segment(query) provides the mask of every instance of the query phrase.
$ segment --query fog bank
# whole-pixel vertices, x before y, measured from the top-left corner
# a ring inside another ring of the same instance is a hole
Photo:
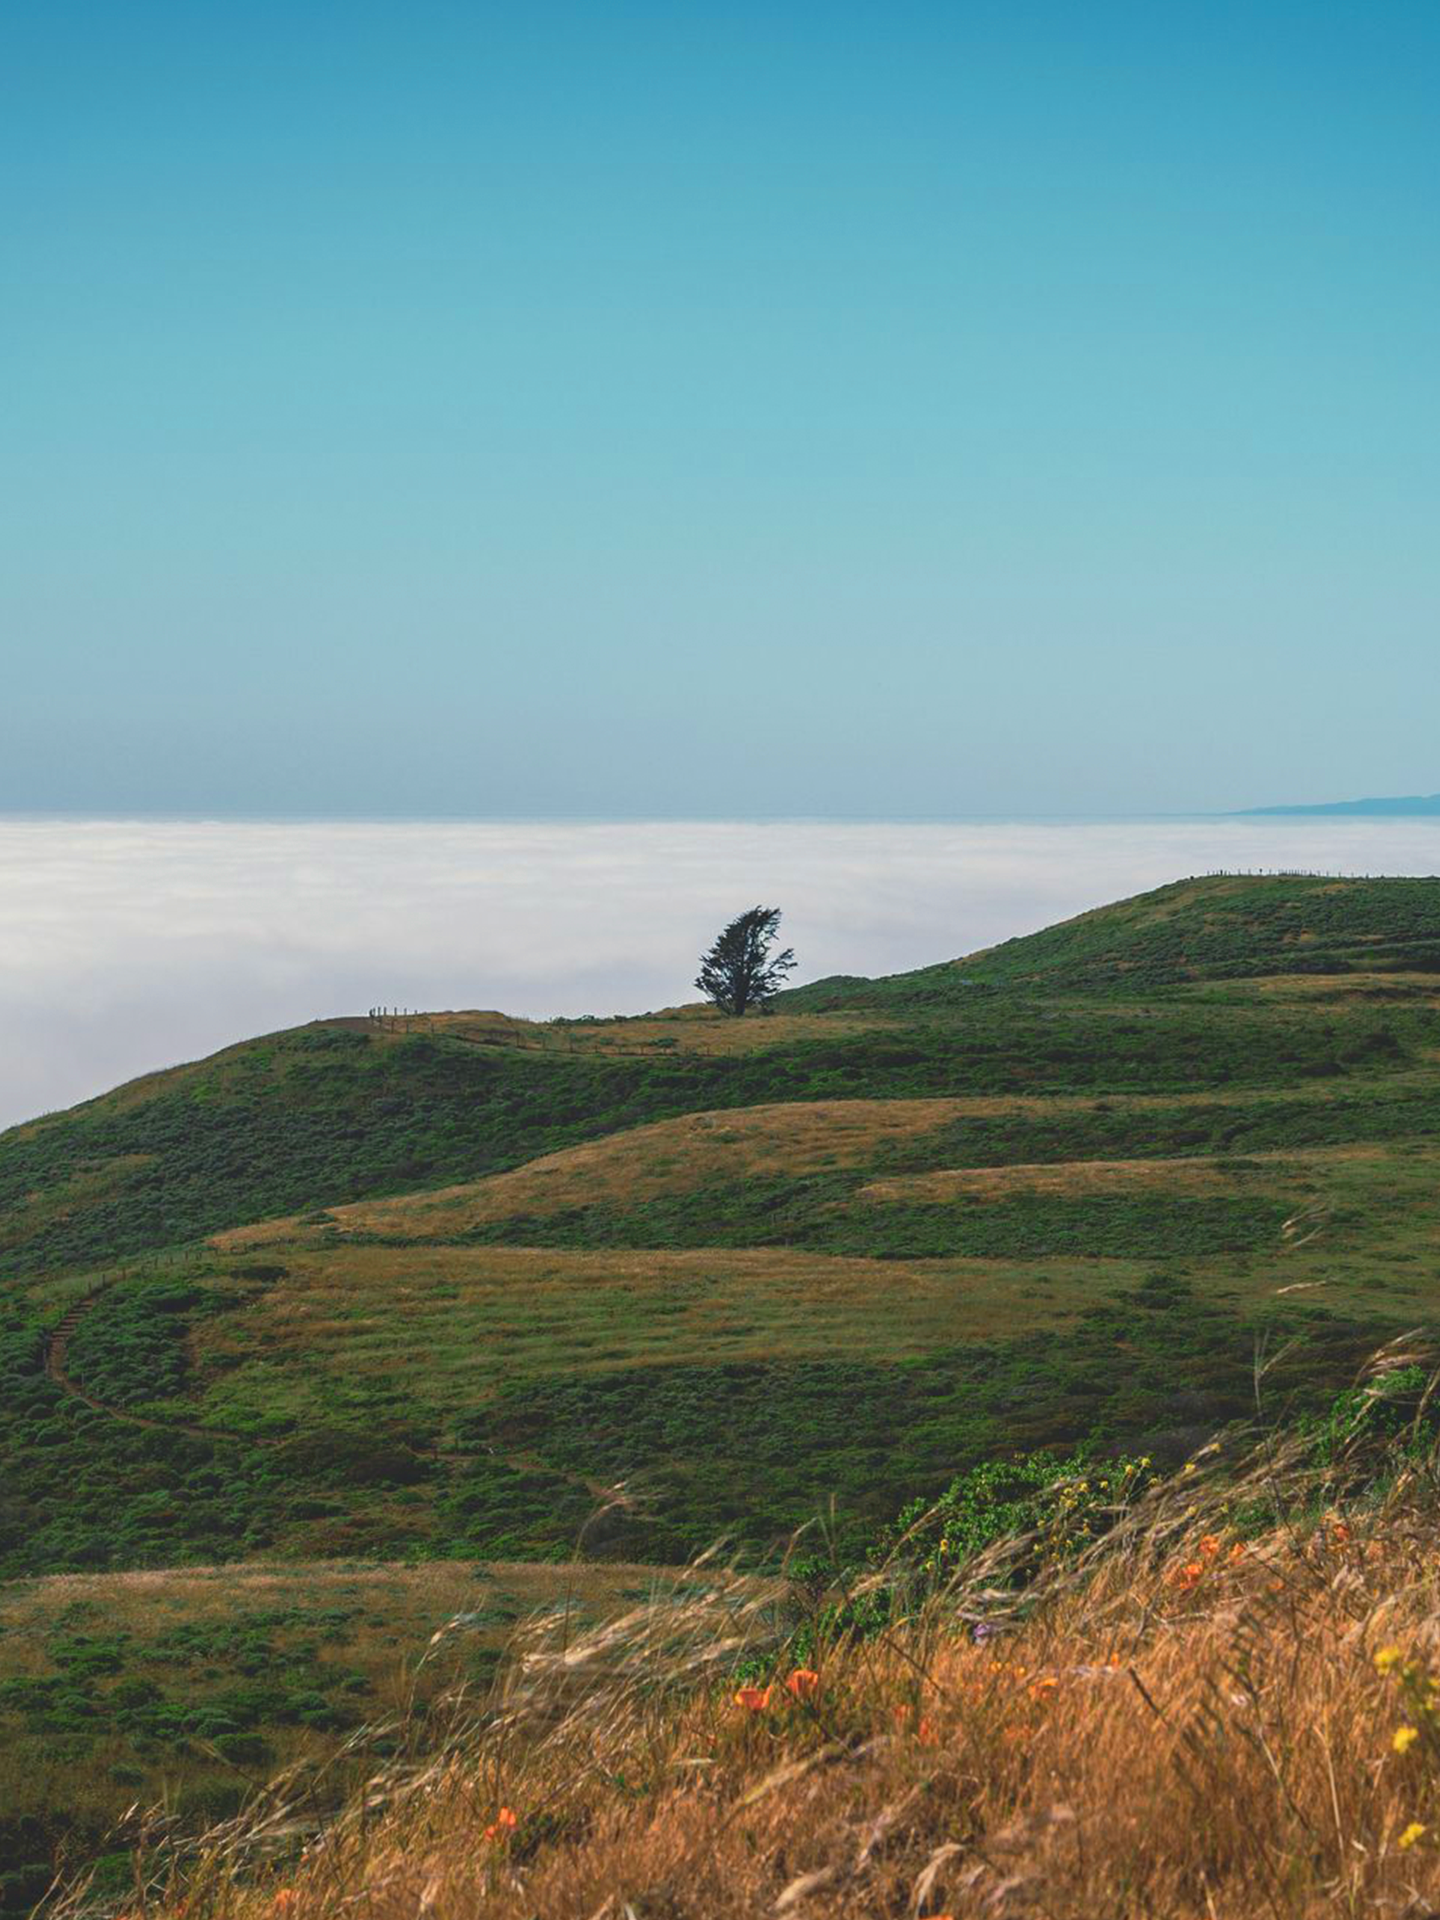
[[[0,819],[0,1127],[72,1103],[144,1071],[203,1054],[245,1036],[379,1003],[427,1007],[495,1007],[526,1016],[640,1011],[692,998],[696,956],[725,918],[757,902],[780,905],[801,982],[834,972],[886,973],[962,954],[1146,887],[1215,868],[1299,867],[1350,872],[1430,873],[1440,870],[1440,821],[1296,819],[981,823],[284,823],[34,820]]]

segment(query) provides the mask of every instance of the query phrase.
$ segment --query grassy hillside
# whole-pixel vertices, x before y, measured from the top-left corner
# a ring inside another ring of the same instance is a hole
[[[1184,881],[951,966],[846,989],[853,1005],[808,1009],[841,988],[800,989],[779,1015],[731,1023],[696,1008],[646,1020],[529,1025],[489,1014],[321,1023],[240,1046],[0,1137],[0,1364],[5,1370],[0,1568],[17,1575],[255,1553],[557,1554],[607,1482],[628,1478],[636,1504],[611,1524],[610,1550],[670,1558],[737,1524],[759,1543],[780,1536],[832,1493],[860,1524],[997,1447],[1138,1435],[1164,1450],[1250,1399],[1256,1343],[1297,1339],[1292,1374],[1324,1385],[1376,1331],[1431,1316],[1440,1076],[1440,976],[1419,966],[1440,944],[1440,881]],[[57,1368],[53,1331],[82,1302]]]
[[[1058,1920],[1321,1920],[1322,1916],[1434,1915],[1440,1896],[1440,1681],[1434,1641],[1435,1565],[1440,1553],[1432,1432],[1375,1485],[1304,1470],[1296,1450],[1265,1444],[1256,1459],[1154,1488],[1100,1539],[1035,1565],[1032,1543],[999,1541],[932,1582],[879,1574],[871,1597],[899,1593],[883,1634],[778,1630],[758,1599],[643,1615],[556,1658],[512,1666],[503,1715],[480,1725],[419,1787],[333,1822],[323,1844],[257,1873],[239,1871],[221,1850],[152,1903],[157,1920],[263,1920],[285,1911],[316,1920],[426,1913],[438,1920],[547,1920],[625,1912],[701,1920],[796,1914],[827,1920],[1043,1915]],[[1083,1492],[1072,1476],[1055,1497]]]
[[[351,1789],[377,1766],[406,1756],[434,1703],[462,1689],[483,1695],[519,1622],[548,1613],[577,1635],[649,1598],[655,1583],[652,1570],[616,1565],[556,1568],[440,1562],[419,1566],[331,1563],[38,1578],[0,1587],[0,1911],[18,1910],[43,1892],[51,1858],[100,1859],[100,1887],[123,1897],[132,1878],[122,1819],[137,1800],[164,1791],[172,1818],[203,1824],[234,1815],[251,1796],[254,1782],[284,1769],[296,1796],[320,1788],[328,1800]],[[461,1623],[430,1646],[437,1627],[449,1619]]]
[[[345,1715],[384,1711],[378,1668],[295,1618],[328,1586],[316,1566],[566,1560],[673,1563],[727,1531],[761,1555],[822,1510],[843,1549],[963,1469],[1037,1446],[1133,1446],[1172,1462],[1255,1402],[1258,1361],[1267,1414],[1327,1396],[1383,1338],[1440,1323],[1440,881],[1344,882],[1270,878],[1182,882],[963,961],[877,982],[827,981],[785,996],[781,1012],[733,1023],[696,1008],[629,1021],[532,1024],[461,1012],[386,1024],[342,1018],[256,1040],[0,1136],[0,1579],[26,1582],[0,1633],[0,1731],[49,1740],[76,1806],[164,1777],[155,1698],[135,1696],[138,1760],[92,1726],[49,1724],[52,1699],[76,1700],[55,1645],[106,1637],[96,1623],[50,1628],[29,1601],[58,1576],[129,1577],[233,1561],[295,1569],[259,1628],[242,1583],[226,1591],[206,1685],[227,1696],[253,1626],[281,1662],[306,1645],[311,1693],[333,1666],[356,1682]],[[444,1608],[437,1589],[389,1585],[389,1647],[416,1654]],[[260,1715],[231,1730],[285,1758],[308,1723]],[[173,1679],[131,1641],[125,1672],[169,1701]],[[182,1780],[218,1793],[220,1773],[179,1747]]]
[[[1023,985],[1069,992],[1127,993],[1186,982],[1243,979],[1282,974],[1440,973],[1440,932],[1434,879],[1345,880],[1319,876],[1218,876],[1179,881],[953,963],[876,981],[824,980],[784,996],[787,1008],[898,1007],[948,1003],[972,988]]]

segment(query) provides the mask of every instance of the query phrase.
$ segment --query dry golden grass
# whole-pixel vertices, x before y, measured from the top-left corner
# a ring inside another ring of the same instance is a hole
[[[1273,975],[1245,983],[1248,991],[1259,997],[1292,999],[1299,1004],[1381,996],[1430,1003],[1440,1000],[1440,988],[1434,974],[1395,971],[1382,973]]]
[[[270,1607],[324,1608],[339,1597],[357,1603],[382,1623],[387,1638],[405,1639],[418,1654],[434,1627],[472,1602],[479,1579],[498,1587],[523,1610],[544,1605],[569,1592],[584,1606],[613,1605],[617,1595],[658,1573],[655,1568],[616,1562],[562,1565],[464,1560],[418,1563],[253,1562],[91,1574],[60,1574],[15,1581],[0,1589],[0,1634],[4,1647],[3,1674],[46,1665],[37,1632],[78,1602],[109,1631],[131,1633],[142,1643],[178,1624],[224,1619],[239,1611]]]
[[[947,1169],[874,1181],[859,1189],[859,1198],[874,1202],[940,1203],[961,1198],[1001,1199],[1018,1194],[1053,1195],[1152,1192],[1198,1193],[1231,1190],[1234,1181],[1205,1159],[1170,1160],[1090,1160],[971,1169]]]
[[[1160,1159],[1090,1159],[966,1169],[943,1169],[876,1180],[859,1189],[859,1198],[873,1202],[941,1203],[961,1198],[1002,1199],[1018,1195],[1059,1195],[1155,1193],[1164,1195],[1233,1192],[1239,1179],[1252,1183],[1319,1179],[1332,1170],[1362,1163],[1372,1168],[1396,1160],[1394,1149],[1369,1143],[1351,1143],[1336,1147],[1274,1150],[1247,1154],[1239,1167],[1207,1156]]]
[[[318,1667],[334,1679],[363,1679],[363,1698],[348,1690],[338,1696],[376,1726],[407,1726],[423,1739],[423,1716],[442,1692],[456,1684],[476,1651],[502,1647],[519,1621],[537,1612],[586,1627],[631,1608],[665,1571],[619,1563],[565,1565],[453,1562],[414,1565],[310,1561],[50,1576],[13,1582],[0,1591],[0,1683],[54,1678],[53,1641],[75,1633],[102,1636],[124,1648],[125,1673],[193,1706],[222,1699],[228,1690],[258,1676],[226,1644],[226,1635],[259,1618],[281,1623],[268,1630],[275,1668],[283,1668],[289,1648],[318,1640]],[[41,1819],[63,1807],[71,1818],[102,1831],[134,1801],[206,1780],[234,1787],[239,1772],[202,1743],[137,1749],[99,1683],[96,1722],[81,1745],[38,1728],[0,1699],[0,1815]],[[278,1768],[324,1770],[338,1763],[351,1734],[313,1728],[283,1717],[265,1722],[262,1733]],[[199,1660],[185,1651],[184,1636],[197,1630],[214,1636],[209,1654]],[[472,1625],[432,1646],[432,1638],[450,1619],[468,1612]]]
[[[516,1045],[559,1053],[626,1053],[675,1051],[732,1055],[808,1040],[842,1037],[897,1024],[885,1015],[854,1012],[811,1014],[772,1013],[741,1019],[727,1017],[711,1006],[696,1003],[642,1016],[572,1023],[531,1021],[493,1011],[440,1011],[399,1017],[393,1026],[373,1027],[369,1022],[353,1020],[332,1023],[367,1029],[380,1035],[431,1032],[483,1043]]]
[[[193,1335],[197,1382],[208,1382],[202,1419],[246,1431],[258,1411],[304,1419],[325,1378],[403,1380],[418,1406],[445,1415],[483,1401],[501,1380],[562,1367],[576,1376],[639,1364],[719,1364],[789,1357],[894,1359],[922,1355],[948,1343],[1009,1335],[1062,1322],[1117,1286],[1144,1277],[1144,1261],[993,1261],[959,1258],[899,1262],[777,1249],[675,1251],[346,1245],[328,1252],[291,1252],[288,1275],[258,1293],[240,1312],[204,1319]]]
[[[706,1596],[645,1607],[583,1638],[527,1635],[498,1691],[438,1765],[373,1781],[363,1801],[311,1832],[300,1861],[254,1871],[288,1823],[283,1796],[265,1804],[247,1826],[218,1833],[183,1891],[190,1920],[626,1920],[728,1920],[789,1913],[815,1920],[1040,1913],[1054,1920],[1320,1920],[1320,1915],[1424,1915],[1440,1901],[1440,1501],[1429,1465],[1409,1472],[1384,1497],[1341,1509],[1298,1463],[1261,1452],[1237,1482],[1199,1470],[1163,1489],[1076,1564],[1055,1566],[1019,1600],[1002,1578],[1024,1542],[990,1552],[871,1641],[834,1642],[812,1657],[813,1675],[786,1690],[794,1662],[775,1630],[774,1594],[717,1576]],[[741,1655],[768,1662],[775,1684],[740,1695],[733,1676]],[[1243,1539],[1234,1516],[1259,1504],[1291,1518]],[[148,1910],[168,1920],[183,1889]]]
[[[410,1238],[447,1237],[474,1225],[519,1214],[609,1199],[639,1200],[757,1171],[802,1172],[863,1161],[874,1147],[971,1119],[1060,1117],[1099,1111],[1167,1111],[1193,1104],[1247,1106],[1275,1096],[1270,1089],[1245,1089],[1221,1096],[1212,1091],[1137,1095],[1006,1095],[906,1100],[853,1100],[778,1104],[695,1114],[618,1133],[528,1162],[512,1171],[471,1182],[334,1208],[330,1217],[344,1231]],[[241,1253],[260,1247],[315,1245],[329,1230],[328,1226],[286,1215],[213,1235],[209,1243],[223,1253]],[[1333,1099],[1333,1089],[1324,1084],[1302,1084],[1286,1090],[1287,1102]],[[1384,1086],[1397,1089],[1434,1080],[1431,1070],[1387,1076]]]
[[[864,1163],[878,1147],[933,1131],[955,1117],[956,1102],[920,1098],[916,1100],[861,1100],[771,1104],[730,1111],[704,1112],[641,1127],[547,1155],[513,1171],[451,1188],[334,1208],[330,1214],[343,1231],[406,1237],[448,1237],[494,1220],[608,1201],[630,1204],[716,1182],[776,1171],[799,1175],[825,1167]]]

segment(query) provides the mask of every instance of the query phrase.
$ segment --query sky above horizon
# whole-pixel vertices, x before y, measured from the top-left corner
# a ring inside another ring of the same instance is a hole
[[[281,5],[55,4],[10,10],[0,36],[0,643],[0,810],[250,815],[875,816],[1186,811],[1440,789],[1437,504],[1440,10],[1432,4],[1136,4],[653,5]]]

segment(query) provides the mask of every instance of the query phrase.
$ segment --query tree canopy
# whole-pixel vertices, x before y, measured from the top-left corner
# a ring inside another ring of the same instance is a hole
[[[729,1016],[741,1017],[750,1006],[761,1005],[777,991],[796,964],[791,948],[770,957],[781,916],[779,908],[756,906],[729,922],[703,957],[695,983],[713,1004]]]

